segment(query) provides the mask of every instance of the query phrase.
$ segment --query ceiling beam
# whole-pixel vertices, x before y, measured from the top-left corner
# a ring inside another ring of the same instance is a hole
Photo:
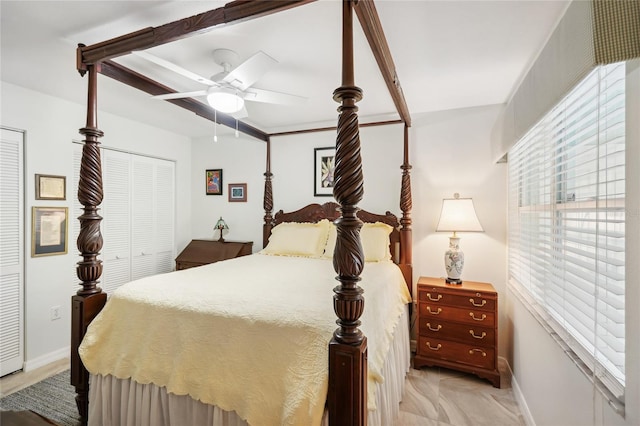
[[[86,70],[86,65],[97,63],[123,55],[135,50],[143,50],[201,33],[207,32],[220,25],[242,22],[288,9],[315,1],[316,0],[284,0],[272,1],[238,0],[229,3],[222,7],[157,27],[150,27],[115,38],[88,46],[79,45],[77,55],[77,70],[82,71]]]
[[[401,118],[409,128],[411,125],[411,118],[388,44],[373,0],[360,0],[354,3],[354,8],[364,33],[368,41],[396,108]]]
[[[237,125],[238,131],[260,140],[269,141],[269,135],[261,130],[260,130],[219,111],[217,112],[211,107],[192,98],[181,98],[179,99],[171,99],[166,101],[193,112],[198,115],[211,121],[215,121],[219,124],[235,129]],[[98,72],[106,76],[152,95],[157,95],[176,92],[174,90],[155,81],[147,77],[110,60],[107,60],[100,63],[98,67]]]

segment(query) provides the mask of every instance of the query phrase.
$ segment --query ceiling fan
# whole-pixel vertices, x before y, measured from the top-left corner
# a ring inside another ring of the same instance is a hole
[[[217,49],[212,52],[214,61],[222,67],[222,71],[208,78],[203,77],[171,62],[143,51],[133,51],[135,55],[204,85],[209,86],[205,89],[188,92],[172,93],[154,96],[155,99],[176,99],[180,98],[206,96],[210,106],[221,112],[232,114],[237,118],[245,117],[247,114],[244,101],[270,103],[288,105],[297,105],[305,102],[306,98],[299,96],[253,87],[252,85],[279,62],[260,50],[245,61],[234,67],[238,59],[237,53],[228,49]]]

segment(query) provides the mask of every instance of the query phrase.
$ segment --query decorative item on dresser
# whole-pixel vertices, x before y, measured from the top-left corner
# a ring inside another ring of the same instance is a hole
[[[223,234],[224,232],[229,230],[229,228],[225,221],[224,221],[222,217],[220,217],[218,221],[216,223],[214,227],[214,230],[218,230],[219,232],[219,236],[218,241],[220,242],[224,242]]]
[[[180,270],[224,260],[252,254],[252,242],[230,241],[222,241],[203,239],[193,239],[176,258],[176,270]]]
[[[436,230],[437,232],[448,231],[454,233],[450,238],[449,247],[444,256],[445,267],[447,274],[446,282],[449,284],[462,284],[461,276],[464,265],[464,255],[463,251],[459,249],[459,243],[460,237],[456,236],[456,232],[483,232],[483,229],[478,219],[474,208],[472,198],[463,199],[459,198],[459,194],[455,193],[453,199],[443,199],[441,214]]]
[[[500,387],[500,375],[497,368],[498,326],[498,294],[490,283],[466,281],[461,285],[448,285],[443,278],[420,277],[418,283],[418,340],[417,351],[414,361],[414,367],[419,369],[424,366],[440,366],[474,374],[491,382],[494,387]]]

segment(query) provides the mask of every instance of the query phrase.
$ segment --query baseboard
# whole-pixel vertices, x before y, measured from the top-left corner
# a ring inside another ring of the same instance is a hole
[[[524,395],[521,390],[508,362],[507,362],[505,358],[505,364],[508,370],[509,375],[511,379],[511,385],[513,393],[522,415],[524,421],[527,426],[536,426],[535,422],[526,402]]]
[[[66,347],[55,351],[54,351],[34,359],[30,360],[24,362],[23,371],[28,372],[65,358],[69,358],[70,354],[70,347]]]

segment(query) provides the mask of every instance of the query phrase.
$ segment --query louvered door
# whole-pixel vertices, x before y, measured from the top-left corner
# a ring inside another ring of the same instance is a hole
[[[174,261],[174,245],[175,191],[174,184],[175,180],[174,173],[175,167],[173,162],[165,161],[157,161],[155,173],[155,186],[154,190],[155,200],[155,226],[156,246],[155,273],[171,272]]]
[[[103,273],[100,284],[103,290],[110,293],[128,281],[159,273],[171,272],[174,262],[175,175],[175,164],[171,161],[148,157],[102,148],[102,163],[104,199],[100,207],[100,213],[103,218],[101,226],[104,243],[100,259],[103,261]],[[82,145],[78,145],[74,151],[74,184],[77,192]],[[79,222],[75,220],[73,226],[75,241],[79,231]],[[81,214],[81,207],[78,201],[74,199],[74,210]]]
[[[102,228],[104,242],[102,251],[103,269],[102,288],[109,294],[122,285],[132,279],[131,268],[131,169],[131,154],[110,150],[102,149],[104,199],[101,212],[103,217]]]
[[[23,368],[24,354],[23,334],[24,264],[24,210],[23,153],[24,133],[6,129],[1,129],[0,156],[0,377]]]
[[[155,274],[155,237],[154,233],[155,215],[154,203],[155,171],[153,158],[136,157],[132,163],[132,196],[133,203],[132,218],[133,222],[132,231],[132,278],[136,279]]]

